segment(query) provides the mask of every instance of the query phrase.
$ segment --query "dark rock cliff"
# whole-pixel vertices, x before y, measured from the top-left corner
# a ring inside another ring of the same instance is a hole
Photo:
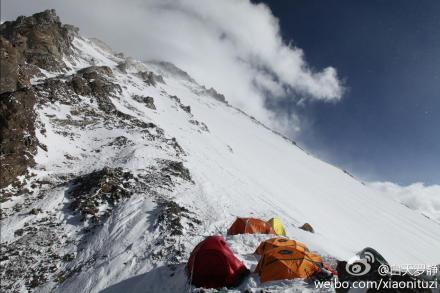
[[[33,156],[36,152],[37,140],[35,136],[35,118],[34,107],[36,99],[30,80],[34,76],[41,75],[40,68],[52,71],[62,71],[65,67],[63,56],[72,54],[72,42],[79,29],[69,25],[62,25],[54,10],[47,10],[28,17],[20,16],[14,21],[7,21],[0,25],[0,137],[1,141],[0,150],[2,172],[0,174],[0,189],[14,182],[16,177],[25,174],[27,169],[33,162]]]
[[[0,25],[0,48],[2,64],[0,84],[1,92],[12,91],[24,86],[29,85],[29,78],[38,71],[33,65],[52,71],[58,71],[65,67],[62,58],[64,54],[70,54],[72,50],[71,45],[74,37],[77,33],[78,29],[70,25],[62,25],[54,10],[47,10],[28,17],[20,16],[14,21],[7,21]]]

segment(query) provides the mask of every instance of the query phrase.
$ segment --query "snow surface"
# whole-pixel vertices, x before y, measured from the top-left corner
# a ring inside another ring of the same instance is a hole
[[[118,110],[146,122],[153,122],[164,130],[167,137],[174,137],[186,153],[181,159],[190,172],[194,183],[183,183],[167,193],[170,198],[193,211],[202,222],[196,229],[198,233],[181,235],[178,242],[185,247],[185,255],[180,264],[169,265],[150,259],[151,243],[162,236],[149,228],[154,220],[154,201],[143,195],[134,196],[119,206],[96,233],[90,235],[85,246],[76,252],[76,263],[85,263],[92,258],[95,262],[89,267],[85,266],[54,290],[58,292],[186,292],[191,291],[184,272],[184,262],[194,246],[206,236],[217,234],[224,235],[236,216],[266,219],[278,216],[284,224],[288,237],[302,242],[322,256],[330,256],[340,259],[348,259],[366,246],[374,247],[392,264],[425,264],[434,265],[440,263],[440,224],[399,203],[384,193],[349,176],[341,170],[308,154],[294,144],[238,110],[203,93],[200,85],[160,66],[131,60],[132,66],[124,73],[115,68],[119,59],[87,39],[77,38],[74,43],[78,51],[75,61],[65,59],[71,67],[70,73],[91,65],[106,65],[112,68],[114,75],[113,82],[121,84],[122,94],[111,100]],[[106,129],[105,125],[74,129],[75,137],[65,137],[59,134],[50,121],[54,115],[61,119],[70,113],[67,105],[55,104],[37,110],[39,122],[46,127],[46,135],[39,134],[38,140],[49,147],[47,152],[40,148],[36,157],[37,167],[33,171],[40,178],[71,172],[82,174],[105,166],[122,167],[135,173],[158,158],[177,158],[177,154],[162,142],[146,143],[141,131],[122,129]],[[259,243],[271,235],[239,235],[226,238],[228,243],[239,258],[252,270],[258,260],[252,254]],[[237,290],[264,288],[275,291],[296,292],[313,291],[314,287],[301,280],[260,283],[257,275],[252,274]],[[50,191],[51,195],[39,204],[43,210],[58,210],[68,232],[74,234],[77,229],[77,220],[62,208],[68,201],[64,187]],[[13,241],[13,231],[24,224],[23,218],[13,216],[2,223],[2,241]],[[151,86],[142,81],[135,73],[145,68],[163,76],[165,82]],[[122,134],[135,143],[122,149],[115,149],[104,145]],[[133,99],[133,95],[152,96],[157,109],[153,110]],[[297,228],[307,221],[313,226],[315,234]],[[66,154],[79,159],[69,163],[64,162]],[[51,290],[52,284],[39,289],[42,293]],[[208,131],[197,125],[194,121],[206,124]],[[181,106],[190,106],[190,114]],[[9,205],[21,200],[16,197]],[[180,104],[174,99],[174,95],[180,99]],[[89,107],[98,107],[91,101]]]

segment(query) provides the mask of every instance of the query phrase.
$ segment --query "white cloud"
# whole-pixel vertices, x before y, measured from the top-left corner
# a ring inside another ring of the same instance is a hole
[[[284,42],[281,37],[279,23],[266,5],[256,5],[247,0],[131,0],[126,1],[108,0],[87,1],[89,0],[65,1],[46,0],[34,1],[15,0],[5,3],[6,10],[29,9],[40,10],[51,7],[56,8],[64,22],[71,22],[91,36],[96,36],[109,43],[112,47],[138,58],[170,61],[186,71],[201,83],[214,88],[223,93],[232,104],[274,127],[292,133],[298,129],[298,120],[295,115],[270,111],[265,107],[266,99],[304,99],[324,101],[338,101],[343,93],[343,88],[334,68],[328,67],[320,71],[313,71],[305,61],[303,51]]]
[[[419,212],[440,223],[440,185],[436,185],[426,186],[422,183],[416,183],[406,186],[402,186],[389,182],[373,182],[368,185],[387,196],[390,196],[408,207]]]

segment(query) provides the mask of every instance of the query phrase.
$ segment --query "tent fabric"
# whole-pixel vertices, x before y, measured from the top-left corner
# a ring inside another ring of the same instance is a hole
[[[249,234],[275,234],[274,229],[266,222],[262,220],[254,218],[237,218],[228,230],[226,235]]]
[[[222,236],[209,236],[197,245],[192,252],[188,261],[187,268],[187,273],[191,283],[198,287],[211,288],[229,287],[238,285],[249,272],[249,271],[241,261],[235,257]]]
[[[298,242],[294,240],[289,239],[282,237],[275,237],[261,242],[257,249],[256,248],[255,254],[260,255],[262,255],[275,248],[280,247],[291,247],[297,250],[304,252],[309,252],[308,248],[306,247],[304,243]]]
[[[274,230],[276,234],[276,235],[285,236],[286,236],[286,233],[283,225],[282,224],[280,219],[278,218],[273,218],[269,220],[268,223]]]
[[[317,255],[307,251],[287,246],[280,246],[272,249],[263,254],[257,266],[255,271],[259,274],[261,282],[289,279],[302,278],[309,278],[321,270],[322,264],[322,259]]]

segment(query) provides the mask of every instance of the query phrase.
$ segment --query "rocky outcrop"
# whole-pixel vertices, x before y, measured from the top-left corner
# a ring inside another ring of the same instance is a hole
[[[102,217],[106,216],[111,208],[115,206],[122,199],[130,197],[133,193],[130,182],[134,178],[132,174],[128,172],[124,172],[121,168],[105,168],[101,170],[99,170],[79,177],[72,181],[73,186],[69,192],[69,194],[72,198],[71,209],[78,212],[82,215],[83,220],[90,219],[96,222]],[[109,206],[109,209],[100,212],[100,206]]]
[[[72,186],[68,192],[72,198],[71,209],[81,214],[84,220],[91,218],[95,221],[106,215],[122,200],[131,197],[135,191],[142,193],[157,184],[162,185],[174,185],[175,178],[180,178],[186,181],[192,181],[189,170],[184,166],[182,162],[167,160],[159,160],[160,168],[151,171],[149,178],[141,181],[131,173],[125,171],[121,168],[104,168],[78,177],[71,182]],[[108,207],[104,210],[102,206]],[[152,180],[155,176],[157,180]]]
[[[196,84],[196,81],[185,71],[179,68],[172,63],[164,61],[150,61],[149,63],[155,66],[157,66],[163,71],[172,75],[177,78],[191,82]]]
[[[162,248],[159,250],[152,248],[151,257],[155,260],[165,260],[170,264],[175,264],[179,263],[184,254],[185,249],[183,244],[176,242],[176,237],[184,235],[185,232],[190,233],[194,231],[197,226],[201,225],[201,221],[196,217],[195,213],[173,201],[162,198],[158,198],[156,201],[157,205],[156,210],[157,215],[157,220],[154,227],[161,233],[166,236],[155,241],[154,246]]]
[[[62,257],[60,249],[66,237],[59,228],[60,224],[55,216],[48,214],[41,218],[30,222],[26,222],[23,228],[15,231],[16,240],[10,243],[3,243],[0,247],[0,259],[3,263],[0,267],[0,271],[2,292],[24,292],[24,286],[27,292],[32,292],[32,289],[37,287],[49,281],[56,281],[56,277],[62,264],[69,260]],[[22,285],[16,281],[20,279],[26,280]],[[8,265],[4,266],[5,262]]]
[[[224,103],[227,103],[225,96],[223,94],[219,93],[213,88],[212,87],[208,89],[201,85],[202,91],[199,92],[199,94],[207,95],[212,97],[217,100]]]
[[[37,148],[37,140],[35,137],[35,128],[34,124],[35,118],[34,108],[35,100],[35,93],[30,89],[24,89],[11,93],[4,93],[0,95],[0,138],[1,142],[0,147],[1,162],[2,172],[0,172],[0,188],[5,187],[14,182],[17,176],[25,174],[28,167],[34,163],[33,156],[36,152]]]
[[[152,72],[148,71],[146,71],[138,73],[139,77],[144,80],[145,83],[150,86],[156,86],[157,83],[164,83],[163,77],[159,75],[157,75]]]
[[[109,78],[113,76],[112,70],[106,66],[91,66],[80,70],[75,74],[68,76],[64,76],[46,79],[43,83],[36,85],[35,88],[42,96],[46,100],[50,102],[58,101],[64,104],[72,105],[80,101],[78,96],[93,96],[96,100],[101,110],[107,113],[114,111],[114,107],[109,97],[114,96],[122,91],[121,90],[120,86],[112,82]]]
[[[127,57],[117,65],[117,67],[121,72],[126,73],[131,70],[134,70],[136,75],[141,79],[148,85],[151,86],[156,86],[158,82],[159,83],[165,84],[165,82],[162,76],[154,73],[154,72],[147,70],[148,68],[143,64],[136,63],[136,61],[130,57]],[[119,57],[123,58],[123,55],[118,54],[117,57],[120,56]]]
[[[299,228],[301,229],[308,232],[313,233],[314,233],[314,229],[313,228],[309,223],[305,223],[300,227]]]
[[[151,109],[156,110],[156,107],[154,103],[154,98],[150,96],[142,96],[137,95],[133,96],[133,99],[138,102],[141,103],[145,104],[145,106]]]
[[[16,49],[7,39],[0,35],[0,56],[1,60],[0,73],[0,93],[15,91],[19,82],[18,77],[18,69],[19,57]]]
[[[109,67],[105,66],[92,66],[80,70],[75,74],[71,78],[70,82],[67,83],[73,90],[77,95],[82,95],[84,96],[91,95],[102,98],[98,102],[102,106],[103,110],[108,110],[105,104],[111,103],[108,97],[115,93],[122,91],[119,86],[109,81],[108,78],[113,76],[113,72]]]
[[[188,181],[192,181],[192,179],[189,170],[184,166],[182,162],[167,160],[162,160],[161,162],[163,166],[161,170],[162,174],[169,178],[174,177],[179,177],[183,179]]]
[[[114,75],[111,69],[107,66],[91,66],[82,69],[77,72],[82,75],[85,79],[90,81],[90,80],[94,79],[99,78],[103,75],[110,77]]]
[[[74,37],[77,33],[78,29],[70,25],[62,25],[54,10],[47,10],[28,17],[20,16],[14,21],[7,21],[0,25],[2,66],[1,92],[13,91],[22,86],[23,81],[30,77],[23,66],[25,64],[31,64],[50,71],[59,71],[65,67],[65,65],[62,59],[65,54],[72,54],[72,42]]]
[[[198,126],[201,132],[202,131],[209,132],[209,129],[207,125],[203,122],[197,121],[199,120],[190,119],[189,122],[194,125]]]
[[[170,99],[174,100],[181,109],[189,114],[191,114],[191,107],[188,105],[185,106],[177,96],[173,95],[174,96],[170,96]]]
[[[108,80],[108,78],[113,76],[113,72],[109,67],[105,66],[91,66],[78,71],[78,73],[74,75],[70,83],[71,88],[72,87],[76,94],[81,95],[93,95],[96,99],[101,110],[107,113],[109,113],[114,110],[114,106],[109,97],[121,92],[120,86]]]

